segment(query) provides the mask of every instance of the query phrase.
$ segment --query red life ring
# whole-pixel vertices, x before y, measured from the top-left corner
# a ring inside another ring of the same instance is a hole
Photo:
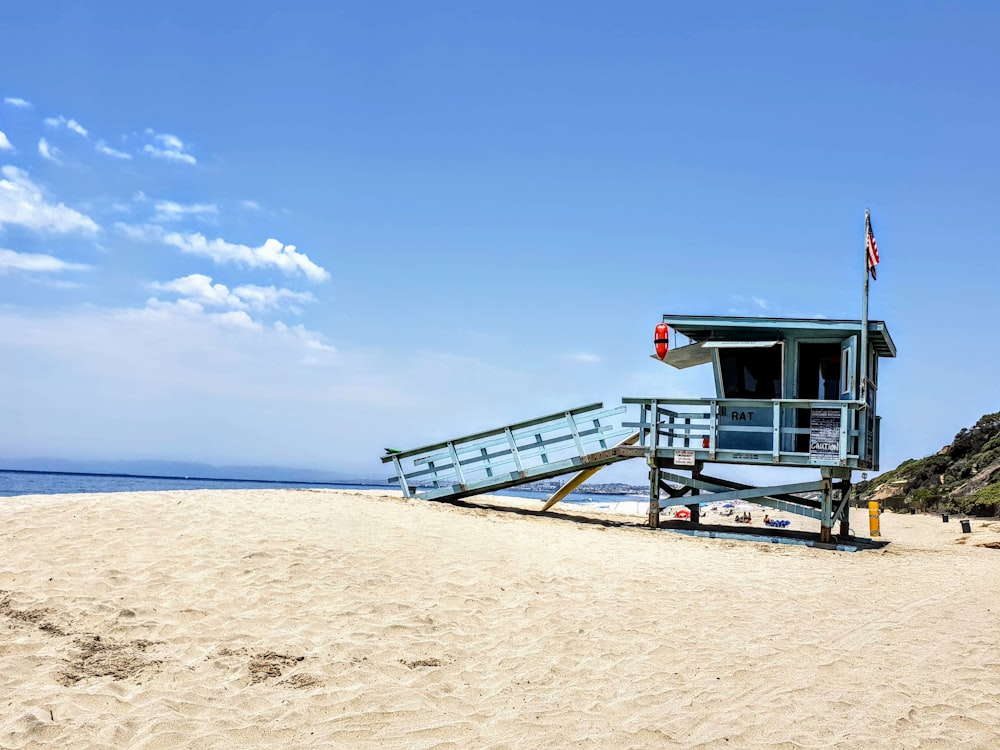
[[[654,342],[656,355],[661,361],[665,359],[669,349],[669,329],[667,324],[660,322],[655,328]]]

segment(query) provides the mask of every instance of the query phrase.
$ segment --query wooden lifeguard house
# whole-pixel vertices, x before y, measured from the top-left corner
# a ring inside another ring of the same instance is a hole
[[[547,510],[603,467],[630,458],[644,458],[649,467],[649,525],[658,529],[662,508],[687,505],[691,525],[698,525],[701,505],[743,500],[813,518],[820,521],[820,543],[831,544],[834,525],[840,522],[840,536],[849,536],[848,501],[853,471],[879,469],[878,373],[880,359],[896,357],[896,349],[883,320],[868,320],[868,287],[879,257],[866,212],[865,277],[861,320],[665,315],[655,329],[655,358],[677,369],[711,364],[715,383],[715,397],[691,399],[663,398],[622,398],[622,405],[606,409],[598,402],[411,450],[388,450],[382,461],[393,465],[404,496],[447,500],[485,493],[571,473],[575,474],[542,507]],[[706,464],[811,468],[819,470],[819,479],[762,488],[704,474]],[[615,418],[630,411],[639,413],[616,424]]]
[[[675,346],[660,346],[656,358],[675,368],[712,365],[716,394],[714,398],[688,399],[625,398],[622,403],[640,406],[640,420],[624,424],[639,429],[638,449],[642,449],[651,469],[650,525],[659,526],[660,493],[665,493],[674,500],[690,493],[692,520],[697,518],[701,492],[710,491],[712,501],[744,499],[820,519],[822,541],[829,542],[833,525],[839,520],[846,535],[846,504],[852,470],[878,470],[879,420],[877,413],[878,362],[897,353],[884,321],[665,315],[656,335],[662,336],[667,328]],[[757,489],[703,476],[705,463],[819,468],[821,480]],[[820,493],[819,500],[800,493]],[[835,489],[840,503],[833,506]],[[689,477],[676,473],[687,469]]]

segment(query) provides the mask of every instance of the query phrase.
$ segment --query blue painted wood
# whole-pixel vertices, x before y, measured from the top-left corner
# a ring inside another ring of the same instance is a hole
[[[689,505],[693,502],[703,505],[736,500],[747,500],[766,507],[770,507],[817,519],[821,518],[821,512],[806,502],[796,503],[771,496],[820,491],[829,484],[827,480],[766,487],[752,487],[733,482],[728,482],[731,486],[725,486],[708,478],[690,477],[661,470],[660,475],[663,480],[709,493],[696,496],[666,499],[660,501],[661,508],[679,505]]]
[[[829,401],[806,399],[662,399],[627,397],[622,399],[625,405],[640,405],[640,421],[623,421],[623,427],[640,431],[640,445],[651,447],[658,458],[674,458],[678,450],[694,451],[696,460],[706,462],[814,467],[837,466],[858,469],[871,469],[870,463],[857,453],[858,417],[865,407],[861,401]],[[786,448],[795,444],[790,436],[810,434],[810,428],[786,426],[794,423],[794,419],[786,419],[785,413],[801,412],[808,415],[812,409],[834,409],[840,412],[840,448],[837,457],[826,459]],[[677,423],[677,414],[691,415],[690,422]],[[753,424],[758,411],[766,415],[761,424]],[[742,419],[734,422],[734,415],[746,415],[746,425]]]
[[[598,403],[420,448],[399,452],[383,457],[383,462],[392,462],[398,474],[389,481],[399,481],[406,495],[430,499],[468,496],[596,466],[601,466],[631,457],[608,453],[608,447],[619,442],[633,432],[607,423],[627,409],[624,405],[608,410]]]

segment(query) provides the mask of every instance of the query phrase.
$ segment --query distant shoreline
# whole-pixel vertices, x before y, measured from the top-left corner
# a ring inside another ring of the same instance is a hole
[[[342,481],[337,482],[284,479],[253,479],[234,477],[189,476],[124,473],[32,470],[0,468],[0,473],[7,473],[31,475],[46,475],[100,477],[171,480],[203,481],[262,484],[295,484],[336,487],[353,486],[362,486],[376,488],[391,488],[391,485],[360,481],[356,482]]]

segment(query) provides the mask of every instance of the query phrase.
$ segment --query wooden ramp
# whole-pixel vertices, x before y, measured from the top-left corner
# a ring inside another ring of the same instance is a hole
[[[487,493],[565,474],[593,470],[643,454],[628,444],[636,440],[636,433],[614,424],[613,418],[626,411],[625,405],[606,410],[602,403],[595,403],[530,420],[410,450],[398,451],[388,449],[381,461],[393,464],[397,474],[388,481],[398,481],[405,496],[427,499],[455,499]]]

